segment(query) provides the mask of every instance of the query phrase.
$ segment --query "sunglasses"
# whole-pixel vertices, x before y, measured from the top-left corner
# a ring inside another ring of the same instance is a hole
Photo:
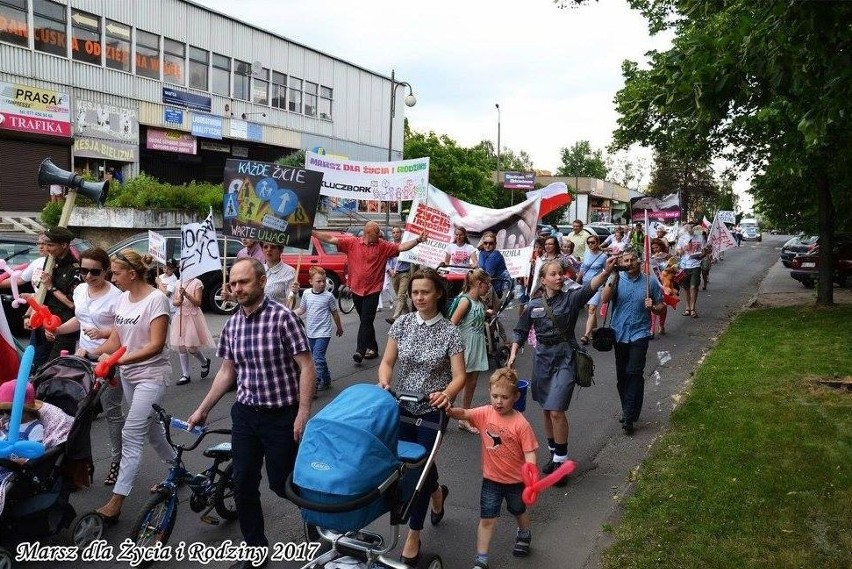
[[[102,275],[104,269],[96,268],[91,268],[79,267],[78,272],[84,277],[90,274],[94,277],[98,277]]]

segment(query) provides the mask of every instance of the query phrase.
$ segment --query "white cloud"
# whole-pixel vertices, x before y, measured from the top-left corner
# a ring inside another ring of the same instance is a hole
[[[504,147],[529,152],[536,167],[553,170],[558,166],[560,149],[587,138],[596,149],[608,145],[617,119],[612,98],[622,85],[621,64],[624,59],[644,60],[644,53],[653,48],[667,49],[669,39],[648,37],[646,22],[622,0],[606,0],[570,10],[560,10],[549,0],[433,0],[415,3],[396,0],[327,1],[322,3],[285,0],[196,0],[203,5],[347,61],[388,76],[393,68],[399,78],[412,84],[419,102],[404,112],[415,130],[446,134],[465,146],[487,139],[497,142],[497,102],[501,108],[501,142]]]

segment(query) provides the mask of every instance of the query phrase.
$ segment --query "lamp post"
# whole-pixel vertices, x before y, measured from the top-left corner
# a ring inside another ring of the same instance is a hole
[[[393,133],[396,104],[397,87],[404,86],[408,88],[408,94],[404,100],[405,105],[409,107],[415,106],[416,102],[416,98],[413,92],[413,89],[409,83],[405,82],[397,82],[395,79],[395,70],[392,70],[391,77],[391,89],[389,130],[388,153],[388,162],[392,161],[392,155]],[[386,227],[389,227],[390,211],[390,207],[388,203],[386,206]]]
[[[501,118],[501,114],[500,107],[499,103],[494,105],[498,113],[497,130],[497,180],[498,186],[501,185]],[[512,201],[513,206],[514,192],[513,190],[511,195]]]

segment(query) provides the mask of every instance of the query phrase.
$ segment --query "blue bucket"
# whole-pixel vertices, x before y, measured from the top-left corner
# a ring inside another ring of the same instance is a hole
[[[529,382],[526,380],[519,380],[517,386],[520,395],[518,399],[513,406],[514,409],[520,412],[524,412],[526,407],[527,392],[529,387]]]

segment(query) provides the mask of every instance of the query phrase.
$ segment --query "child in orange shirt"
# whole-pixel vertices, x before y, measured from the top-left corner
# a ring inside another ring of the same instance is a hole
[[[496,520],[499,516],[502,503],[505,498],[508,511],[516,517],[518,527],[513,553],[517,558],[529,555],[531,539],[530,521],[522,496],[524,486],[521,473],[524,462],[536,464],[536,452],[538,445],[533,429],[524,416],[512,407],[520,395],[517,386],[517,374],[511,368],[502,368],[495,371],[490,380],[490,405],[470,409],[452,408],[447,413],[453,418],[467,421],[478,429],[482,444],[482,460],[483,478],[480,503],[481,515],[477,533],[477,552],[474,567],[488,569],[488,551]]]

